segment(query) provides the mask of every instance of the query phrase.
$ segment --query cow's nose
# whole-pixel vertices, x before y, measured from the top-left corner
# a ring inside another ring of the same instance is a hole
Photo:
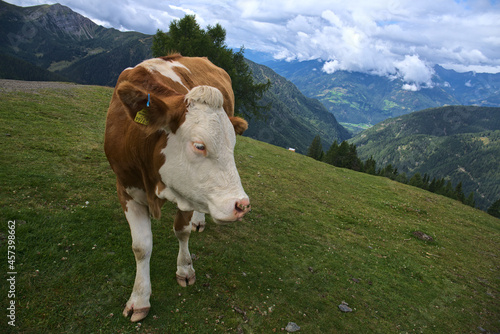
[[[239,220],[247,213],[251,210],[251,207],[250,202],[248,198],[246,198],[236,201],[235,206],[234,213],[235,217]]]

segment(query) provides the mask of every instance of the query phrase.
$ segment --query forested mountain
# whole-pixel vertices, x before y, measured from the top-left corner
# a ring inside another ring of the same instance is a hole
[[[0,78],[7,79],[21,80],[36,81],[72,81],[67,78],[39,67],[21,59],[4,54],[0,54],[0,64],[3,64],[0,67]]]
[[[500,74],[475,73],[471,72],[460,73],[437,66],[434,67],[433,88],[423,88],[416,91],[404,90],[402,80],[355,72],[337,71],[332,74],[325,73],[322,69],[324,63],[315,60],[300,62],[270,61],[265,64],[294,83],[306,96],[319,99],[336,117],[339,122],[356,132],[389,118],[432,107],[438,107],[446,105],[472,105],[500,107]]]
[[[363,159],[374,158],[379,169],[389,164],[397,168],[399,173],[405,173],[409,176],[418,173],[422,175],[427,174],[431,178],[445,178],[451,180],[455,184],[462,182],[464,193],[474,192],[477,206],[482,209],[486,209],[500,197],[500,108],[486,107],[449,106],[424,110],[394,118],[388,119],[361,133],[349,141],[357,146],[358,155]]]
[[[286,148],[290,147],[295,148],[298,152],[305,154],[310,143],[316,135],[320,135],[323,140],[323,145],[326,150],[334,140],[342,141],[351,137],[350,133],[337,122],[334,115],[327,111],[325,107],[316,99],[307,98],[292,83],[265,66],[248,61],[254,77],[259,82],[265,82],[270,79],[271,87],[264,95],[261,104],[270,104],[272,108],[267,119],[251,119],[249,129],[245,132],[246,136]]]
[[[2,57],[3,67],[11,67],[17,64],[11,57],[16,58],[67,78],[72,81],[85,84],[93,84],[113,86],[120,72],[132,64],[136,64],[146,58],[151,57],[151,50],[152,36],[134,32],[121,32],[115,29],[109,29],[98,25],[67,7],[58,4],[27,7],[19,7],[0,1],[0,53],[10,57]]]

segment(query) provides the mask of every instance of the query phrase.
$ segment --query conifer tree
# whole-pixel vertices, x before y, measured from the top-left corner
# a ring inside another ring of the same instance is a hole
[[[337,158],[334,163],[335,166],[344,168],[348,168],[348,157],[350,150],[350,149],[349,145],[347,141],[343,141],[340,145],[339,148]]]
[[[337,140],[335,140],[332,144],[329,149],[326,153],[324,157],[324,162],[328,163],[329,164],[334,165],[335,159],[337,158],[339,146]]]
[[[428,190],[429,188],[429,182],[430,178],[428,174],[426,172],[423,177],[423,184],[422,188]]]
[[[369,174],[374,175],[376,174],[376,162],[371,155],[369,159],[365,161],[364,166],[364,172]]]
[[[500,218],[500,199],[495,202],[488,208],[487,213],[495,217]]]
[[[202,29],[197,22],[194,15],[187,15],[179,20],[174,20],[170,25],[167,33],[160,30],[154,35],[152,48],[153,54],[155,57],[165,56],[173,52],[178,52],[184,56],[197,57],[207,57],[211,62],[225,70],[231,78],[233,91],[235,96],[235,111],[242,114],[244,113],[248,116],[253,116],[260,117],[270,109],[270,105],[266,105],[262,106],[258,103],[265,91],[268,90],[271,84],[269,80],[265,83],[259,84],[254,83],[250,69],[243,56],[244,48],[236,53],[225,44],[226,32],[224,28],[218,23],[214,26],[208,26],[206,30]]]
[[[437,186],[437,182],[435,178],[434,177],[429,185],[428,190],[433,193],[436,193]]]
[[[464,203],[467,205],[472,206],[470,207],[475,207],[474,193],[472,191],[467,198]]]
[[[451,198],[456,199],[455,194],[455,192],[452,185],[451,181],[449,181],[446,184],[445,188],[444,186],[444,195],[447,197]]]
[[[321,143],[321,139],[319,135],[317,135],[313,140],[311,144],[308,149],[307,156],[308,156],[317,160],[322,160],[323,156],[323,152]]]
[[[416,187],[422,188],[423,186],[423,181],[420,173],[418,172],[414,174],[409,181],[409,185]]]
[[[462,182],[459,182],[455,188],[455,195],[457,199],[463,203],[465,202],[465,196],[463,192],[462,186]]]

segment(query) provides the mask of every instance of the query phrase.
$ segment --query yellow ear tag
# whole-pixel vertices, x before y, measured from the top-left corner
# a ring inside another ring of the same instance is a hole
[[[137,113],[134,119],[135,122],[143,125],[147,125],[149,124],[149,120],[148,111],[145,109],[143,109],[138,112]]]

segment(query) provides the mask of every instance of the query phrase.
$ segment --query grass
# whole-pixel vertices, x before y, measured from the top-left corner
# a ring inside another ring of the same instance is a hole
[[[252,201],[252,212],[241,222],[223,227],[209,222],[204,233],[192,233],[190,246],[197,275],[196,285],[186,288],[178,286],[175,279],[178,244],[171,229],[175,207],[171,204],[165,205],[162,219],[153,221],[154,247],[151,265],[152,308],[148,317],[139,324],[132,324],[120,314],[132,288],[135,272],[130,233],[115,192],[114,178],[102,150],[105,114],[112,90],[104,87],[72,86],[66,89],[31,92],[0,92],[0,134],[2,141],[0,180],[0,253],[7,254],[7,220],[16,220],[16,328],[8,326],[5,316],[0,323],[0,331],[27,333],[261,333],[280,332],[291,320],[299,325],[302,333],[477,333],[480,327],[492,332],[500,330],[499,269],[500,220],[452,200],[385,179],[334,167],[292,152],[244,137],[238,137],[236,160],[244,187]],[[418,240],[413,231],[421,231],[433,237],[432,243]],[[350,313],[341,313],[337,306],[344,301],[354,310]],[[2,297],[7,301],[7,285],[2,284]]]

